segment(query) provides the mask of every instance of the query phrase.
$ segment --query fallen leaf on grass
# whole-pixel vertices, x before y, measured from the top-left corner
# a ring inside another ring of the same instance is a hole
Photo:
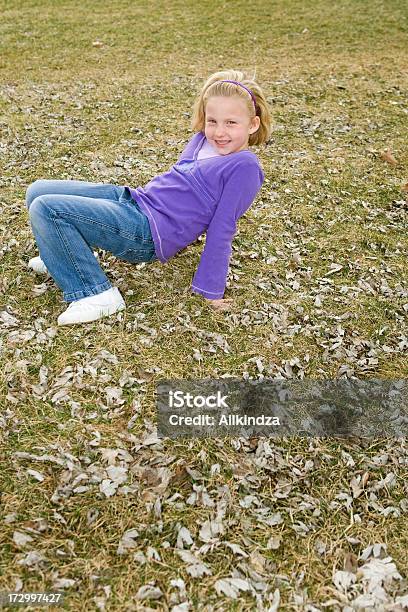
[[[52,589],[55,590],[63,589],[72,587],[76,584],[76,580],[72,579],[60,578],[54,581],[52,585]]]
[[[280,598],[280,593],[279,589],[275,589],[273,596],[273,598],[271,604],[267,609],[268,612],[276,612],[279,610]]]
[[[344,571],[352,573],[356,573],[356,572],[358,568],[358,561],[357,557],[354,553],[350,552],[347,552],[344,559]]]
[[[196,577],[200,577],[204,575],[212,575],[211,569],[206,565],[197,557],[189,551],[185,550],[178,550],[177,552],[180,557],[187,565],[186,572],[194,578]]]
[[[5,328],[16,327],[19,325],[19,320],[5,310],[1,310],[3,311],[0,311],[0,325]]]
[[[146,558],[150,561],[155,560],[160,562],[161,560],[160,554],[158,552],[154,547],[148,546],[147,549],[146,554]]]
[[[226,578],[215,581],[214,587],[218,595],[222,595],[223,594],[232,599],[237,599],[240,591],[251,591],[252,589],[251,585],[245,580],[238,578]]]
[[[114,495],[115,494],[118,487],[118,485],[112,481],[108,479],[103,479],[99,486],[100,492],[104,494],[106,497],[110,497]]]
[[[169,486],[176,488],[186,488],[190,486],[191,481],[191,477],[184,465],[178,465],[175,471],[172,475],[169,482]]]
[[[102,457],[102,461],[105,461],[109,465],[115,465],[116,459],[120,458],[128,462],[132,462],[132,456],[128,452],[123,449],[119,448],[109,448],[99,447],[99,451]]]
[[[27,567],[37,567],[43,564],[46,560],[45,556],[41,553],[34,550],[27,553],[23,558],[18,561],[18,565],[21,565]]]
[[[163,593],[160,588],[156,587],[152,585],[145,585],[140,587],[136,595],[136,599],[141,600],[154,600],[162,598]]]
[[[167,488],[172,474],[169,468],[165,467],[160,467],[156,469],[149,467],[133,466],[131,470],[139,480],[145,484],[149,492],[155,494],[160,494],[165,492]]]
[[[37,481],[42,482],[45,478],[45,476],[41,473],[35,470],[31,469],[27,469],[27,474],[28,474],[36,479]]]
[[[201,485],[194,484],[193,487],[194,491],[186,500],[186,504],[193,505],[209,507],[214,507],[214,502],[209,495],[205,487]]]
[[[325,274],[326,277],[336,273],[343,269],[343,267],[341,264],[335,263],[331,263],[330,266],[330,270],[326,273]]]
[[[29,543],[33,541],[33,538],[27,534],[17,531],[16,530],[13,534],[13,540],[17,547],[22,547]]]
[[[369,557],[382,558],[387,556],[386,552],[387,548],[386,544],[382,543],[377,543],[368,546],[360,553],[359,558],[365,562]]]
[[[107,405],[110,406],[117,406],[124,405],[125,401],[122,397],[123,393],[123,389],[118,387],[106,387],[105,390]]]
[[[381,152],[381,159],[394,166],[398,164],[397,160],[395,158],[390,150],[391,149],[385,149],[385,150]]]
[[[143,551],[136,551],[138,552],[134,553],[133,558],[138,564],[143,566],[144,565],[147,563],[147,559]]]
[[[270,550],[275,550],[279,549],[282,540],[281,536],[273,536],[268,540],[267,545],[267,549]]]
[[[4,523],[8,525],[9,524],[13,524],[11,523],[16,522],[18,516],[17,513],[13,512],[4,516]]]
[[[353,498],[356,499],[360,496],[363,491],[363,487],[359,485],[361,484],[360,480],[360,476],[356,477],[354,475],[350,482],[350,487],[352,491],[353,495]]]
[[[89,526],[93,524],[96,521],[100,514],[98,509],[94,508],[91,508],[87,513],[87,525]]]
[[[223,543],[230,548],[233,552],[235,554],[241,555],[242,557],[246,558],[249,556],[248,555],[239,545],[229,542],[224,541]]]
[[[137,540],[139,533],[135,528],[125,531],[119,543],[117,551],[117,555],[124,555],[130,550],[137,546],[136,538]]]
[[[186,601],[176,605],[171,608],[171,612],[189,612],[189,611],[191,608],[191,604],[187,601]]]
[[[36,296],[42,295],[43,294],[47,291],[48,287],[49,286],[45,283],[41,283],[43,284],[34,285],[31,291]]]
[[[378,586],[383,584],[388,586],[394,580],[401,580],[402,576],[398,572],[395,564],[390,557],[382,559],[375,558],[370,560],[360,568],[357,575],[361,575],[363,581],[367,583],[367,587],[369,591],[373,591]]]
[[[116,486],[118,486],[126,481],[128,476],[128,471],[126,467],[109,466],[106,470],[107,474]]]
[[[179,529],[177,537],[176,548],[183,549],[185,544],[190,547],[193,543],[193,540],[190,531],[185,527],[183,526]]]
[[[104,594],[100,596],[95,596],[93,599],[98,610],[102,612],[104,612],[106,608],[107,601],[111,595],[111,587],[107,585],[106,584],[103,588]]]
[[[346,592],[349,588],[356,580],[355,574],[347,571],[338,570],[340,571],[336,571],[333,577],[333,582],[338,590],[338,591],[342,592]]]
[[[219,535],[224,533],[224,528],[222,522],[217,520],[208,520],[203,523],[199,533],[199,538],[204,542],[208,542],[214,539],[218,538]]]
[[[257,551],[256,550],[251,553],[249,561],[252,566],[257,572],[261,573],[265,571],[266,558]]]

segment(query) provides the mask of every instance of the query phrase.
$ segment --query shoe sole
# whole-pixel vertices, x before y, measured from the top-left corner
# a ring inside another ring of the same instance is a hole
[[[67,325],[72,325],[86,323],[95,321],[105,317],[107,317],[125,309],[126,307],[125,303],[120,304],[122,305],[117,306],[105,307],[98,312],[98,313],[91,317],[84,317],[80,319],[63,321],[65,320],[61,319],[62,315],[58,318],[58,326]]]

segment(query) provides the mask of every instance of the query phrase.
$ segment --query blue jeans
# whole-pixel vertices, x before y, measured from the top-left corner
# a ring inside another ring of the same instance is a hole
[[[92,248],[96,247],[109,251],[119,258],[129,262],[149,262],[157,259],[148,219],[131,196],[128,188],[114,185],[70,180],[37,180],[28,187],[26,194],[26,203],[28,208],[32,230],[41,256],[49,272],[63,292],[63,298],[67,303],[105,291],[112,286],[93,254]]]

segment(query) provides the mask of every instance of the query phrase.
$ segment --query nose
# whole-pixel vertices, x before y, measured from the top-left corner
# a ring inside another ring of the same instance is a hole
[[[215,133],[215,138],[217,139],[221,137],[225,134],[225,130],[223,126],[222,125],[218,125],[216,128]]]

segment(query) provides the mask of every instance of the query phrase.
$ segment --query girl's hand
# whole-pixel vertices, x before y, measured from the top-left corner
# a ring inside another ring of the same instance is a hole
[[[233,300],[231,299],[223,299],[225,298],[212,300],[206,298],[207,303],[215,310],[220,311],[226,311],[231,309],[232,304]]]

